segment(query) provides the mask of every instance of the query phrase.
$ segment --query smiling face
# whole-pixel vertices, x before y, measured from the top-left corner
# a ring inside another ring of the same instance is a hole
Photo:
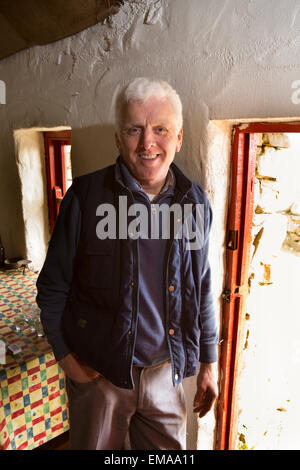
[[[176,128],[176,119],[172,104],[166,99],[152,97],[143,102],[139,101],[130,102],[124,106],[122,119],[119,134],[116,134],[116,140],[117,146],[124,161],[132,174],[142,186],[144,190],[157,195],[163,185],[170,165],[175,157],[175,153],[180,150],[182,143],[182,137],[183,131]]]

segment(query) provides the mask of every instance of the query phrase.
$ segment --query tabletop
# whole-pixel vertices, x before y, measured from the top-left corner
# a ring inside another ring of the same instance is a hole
[[[51,347],[44,336],[40,337],[26,324],[22,326],[20,331],[16,331],[15,323],[16,317],[21,316],[24,306],[35,304],[37,274],[27,271],[13,270],[15,271],[0,271],[0,340],[5,342],[6,347],[14,344],[20,348],[20,353],[14,354],[7,350],[5,364],[0,364],[0,450],[18,450],[33,449],[64,432],[69,429],[68,410],[68,402],[65,387],[65,374],[56,361]]]

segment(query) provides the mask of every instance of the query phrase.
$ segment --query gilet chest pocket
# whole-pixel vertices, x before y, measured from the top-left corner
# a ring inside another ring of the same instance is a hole
[[[108,288],[112,287],[113,269],[113,255],[111,254],[97,253],[99,254],[91,254],[87,255],[88,279],[88,283],[90,287],[97,288]]]

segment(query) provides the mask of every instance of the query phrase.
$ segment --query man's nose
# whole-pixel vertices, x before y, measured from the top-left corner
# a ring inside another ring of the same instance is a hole
[[[154,143],[154,136],[152,130],[153,129],[146,128],[142,134],[141,140],[142,140],[141,144],[142,144],[145,150],[147,150],[151,148],[151,147]]]

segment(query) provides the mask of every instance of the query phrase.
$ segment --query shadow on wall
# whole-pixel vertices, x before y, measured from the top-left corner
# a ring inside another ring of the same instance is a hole
[[[19,186],[21,190],[22,212],[25,246],[25,258],[32,261],[31,269],[39,271],[43,265],[47,250],[50,235],[47,190],[47,183],[45,163],[45,154],[43,132],[51,129],[42,127],[15,131],[16,147],[16,160],[19,176]],[[94,171],[114,163],[118,155],[118,151],[114,143],[114,126],[94,126],[81,129],[72,129],[71,162],[73,177]],[[59,131],[63,128],[54,128]]]
[[[112,164],[116,161],[119,153],[115,143],[115,129],[113,125],[104,125],[102,126],[93,126],[82,128],[72,128],[72,149],[71,154],[73,177],[89,173]]]
[[[17,168],[14,161],[14,141],[12,137],[10,138],[9,130],[7,128],[6,132],[9,137],[1,142],[0,161],[0,234],[5,250],[5,254],[7,258],[20,257],[25,257],[26,253],[25,236],[25,229],[23,224],[22,215],[21,193],[19,176]]]

